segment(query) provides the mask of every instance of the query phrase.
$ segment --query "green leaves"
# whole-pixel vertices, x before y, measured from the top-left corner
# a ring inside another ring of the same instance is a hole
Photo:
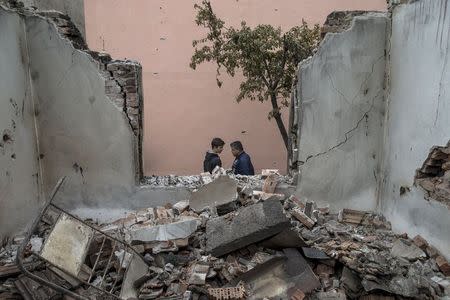
[[[262,24],[252,28],[242,21],[239,28],[226,27],[224,22],[215,15],[209,1],[202,0],[201,5],[195,4],[194,6],[197,11],[195,21],[197,25],[206,29],[207,35],[202,39],[193,41],[194,53],[191,59],[190,68],[195,69],[201,63],[214,61],[217,66],[216,81],[218,86],[222,87],[222,81],[220,80],[221,70],[225,70],[227,74],[233,77],[238,70],[242,72],[244,79],[240,85],[240,91],[236,99],[239,102],[245,99],[256,100],[262,102],[270,100],[273,110],[268,114],[269,119],[275,118],[286,147],[288,146],[288,137],[282,121],[280,112],[281,108],[289,105],[290,92],[294,82],[298,65],[302,60],[312,56],[320,40],[320,28],[316,24],[311,30],[303,19],[301,26],[296,26],[284,33],[280,27],[274,27],[270,25]]]
[[[314,50],[317,46],[320,38],[320,30],[317,24],[311,30],[304,20],[301,26],[294,27],[283,33],[280,27],[263,24],[252,28],[242,21],[240,28],[226,28],[224,22],[215,15],[209,1],[203,0],[201,5],[195,4],[194,6],[197,11],[195,22],[199,26],[203,27],[208,31],[205,38],[193,41],[194,53],[191,59],[190,67],[195,69],[200,63],[214,61],[217,65],[217,85],[221,86],[223,82],[219,79],[222,69],[231,76],[235,75],[238,69],[242,71],[244,79],[240,86],[240,92],[236,100],[240,101],[247,98],[251,100],[265,101],[273,94],[284,99],[289,97],[298,63],[302,60],[312,55]],[[287,106],[288,101],[281,101],[282,106]]]

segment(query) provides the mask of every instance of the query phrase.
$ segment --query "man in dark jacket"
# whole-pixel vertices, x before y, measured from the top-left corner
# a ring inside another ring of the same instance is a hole
[[[219,155],[223,150],[225,143],[222,139],[218,138],[214,138],[211,142],[211,150],[210,150],[206,153],[205,158],[203,164],[204,168],[204,172],[208,172],[212,173],[212,172],[216,166],[222,167],[222,163],[220,158]]]
[[[235,158],[234,162],[233,163],[233,170],[234,174],[238,175],[254,175],[254,168],[252,164],[250,156],[244,151],[242,144],[240,141],[236,141],[230,144],[231,147],[231,151]]]

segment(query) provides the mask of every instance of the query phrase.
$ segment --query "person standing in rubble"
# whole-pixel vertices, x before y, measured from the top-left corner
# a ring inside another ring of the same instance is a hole
[[[207,172],[212,173],[212,172],[216,166],[222,167],[222,163],[219,155],[223,150],[225,143],[221,138],[214,138],[211,142],[211,150],[210,150],[206,153],[205,158],[203,164],[204,168],[204,172]]]
[[[235,158],[232,168],[234,174],[239,175],[254,175],[254,168],[252,164],[250,156],[244,151],[242,143],[240,141],[236,141],[230,144],[231,150],[232,153]]]

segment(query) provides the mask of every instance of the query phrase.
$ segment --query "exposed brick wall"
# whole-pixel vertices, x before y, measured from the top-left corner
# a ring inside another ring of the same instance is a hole
[[[341,32],[346,30],[350,28],[352,21],[352,19],[356,16],[362,15],[368,13],[368,11],[335,11],[328,15],[326,20],[321,30],[321,34],[322,38],[329,32]]]
[[[416,171],[415,184],[423,188],[427,194],[427,198],[436,200],[445,204],[450,208],[450,140],[446,147],[435,146],[431,149],[429,154],[422,167]]]
[[[113,60],[109,54],[96,52],[89,50],[87,45],[80,32],[67,15],[57,11],[39,11],[24,7],[21,2],[14,0],[0,0],[0,3],[16,11],[20,14],[31,15],[38,15],[46,18],[50,20],[55,24],[59,34],[67,39],[72,43],[73,47],[90,55],[96,62],[100,73],[105,79],[105,92],[109,99],[121,110],[125,113],[129,122],[131,128],[136,138],[136,154],[138,161],[137,179],[140,180],[143,176],[142,151],[143,129],[143,107],[142,66],[137,61],[123,60]]]

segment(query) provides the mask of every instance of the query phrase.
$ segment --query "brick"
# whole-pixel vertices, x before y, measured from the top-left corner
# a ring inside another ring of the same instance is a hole
[[[260,241],[270,237],[280,232],[291,225],[284,213],[280,202],[276,200],[268,200],[256,204],[245,207],[237,211],[237,214],[231,218],[227,215],[209,220],[206,225],[206,250],[214,256],[218,257]]]
[[[316,268],[316,272],[317,276],[326,278],[333,274],[334,274],[334,268],[330,266],[323,264],[318,264]]]
[[[425,249],[427,250],[425,250],[428,256],[432,258],[435,258],[440,254],[438,250],[434,247],[430,245]]]
[[[450,265],[448,261],[441,255],[437,256],[439,257],[436,257],[436,263],[441,271],[445,276],[450,276]]]
[[[419,235],[416,235],[413,239],[414,244],[422,250],[424,250],[425,251],[428,245],[428,243],[424,238]]]
[[[274,174],[270,174],[265,180],[262,189],[263,192],[268,193],[274,193],[276,187],[278,183],[277,176]]]
[[[293,216],[304,225],[310,229],[315,225],[315,221],[310,218],[305,214],[297,208],[296,208],[291,211],[292,216]]]
[[[293,293],[290,296],[290,300],[303,300],[306,296],[304,292],[299,289],[296,289],[290,293]]]
[[[305,206],[296,196],[292,195],[289,198],[290,201],[294,204],[300,209],[304,209],[305,207]]]

